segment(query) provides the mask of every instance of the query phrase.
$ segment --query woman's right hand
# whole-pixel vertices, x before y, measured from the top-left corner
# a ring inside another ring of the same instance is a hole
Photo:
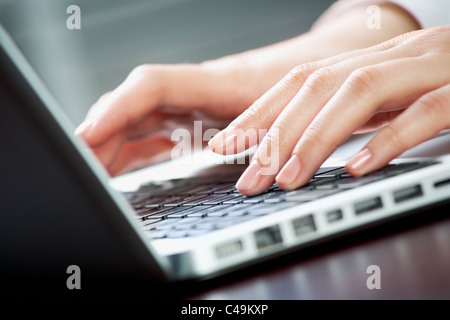
[[[386,40],[418,27],[410,17],[400,10],[389,7],[383,7],[383,28],[379,30],[367,30],[366,25],[367,16],[365,7],[357,7],[331,21],[321,24],[310,32],[282,42],[261,48],[232,55],[198,64],[148,65],[139,66],[132,71],[122,84],[112,91],[103,95],[91,108],[84,122],[78,127],[76,134],[83,138],[93,150],[109,172],[113,176],[171,158],[171,151],[174,145],[171,136],[175,129],[186,128],[193,134],[194,121],[202,121],[202,130],[215,129],[216,133],[224,128],[270,88],[274,86],[287,72],[297,65],[333,56],[340,53],[366,47]]]

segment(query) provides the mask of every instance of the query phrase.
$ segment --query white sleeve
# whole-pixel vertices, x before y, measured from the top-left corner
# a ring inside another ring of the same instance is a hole
[[[403,8],[416,18],[423,28],[450,24],[450,0],[391,0],[387,2],[391,2]]]
[[[322,22],[331,20],[335,17],[354,7],[363,5],[367,6],[375,4],[376,5],[386,4],[390,3],[398,6],[402,8],[414,17],[421,26],[423,28],[450,24],[450,0],[338,0],[327,10],[322,15],[316,22],[315,25],[320,25]]]

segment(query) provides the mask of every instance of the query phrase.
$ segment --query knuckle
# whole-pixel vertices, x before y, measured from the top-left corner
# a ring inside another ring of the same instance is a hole
[[[293,68],[288,74],[287,79],[289,82],[293,82],[295,84],[303,83],[315,70],[315,69],[312,63],[304,63]]]
[[[162,66],[154,64],[144,64],[136,66],[130,73],[129,76],[131,78],[143,78],[154,77],[157,79],[160,72],[161,69],[162,71]]]
[[[396,127],[395,127],[391,125],[387,125],[382,131],[383,135],[380,137],[383,144],[391,148],[394,147],[399,150],[404,150],[408,149],[408,146],[407,146],[402,138],[401,134]]]
[[[247,108],[247,110],[243,113],[243,117],[240,119],[243,121],[249,121],[257,126],[263,123],[264,121],[264,115],[263,117],[262,107],[263,103],[259,100],[257,100],[257,101]]]
[[[147,64],[143,64],[143,65],[136,66],[130,73],[130,76],[133,77],[139,76],[144,76],[149,74],[151,69],[151,66]]]
[[[282,134],[281,129],[273,125],[267,132],[264,136],[261,143],[260,148],[258,148],[258,153],[260,157],[263,154],[270,157],[278,156],[280,151],[285,152],[289,149],[289,144],[286,137]]]
[[[335,81],[334,82],[335,76],[334,78],[335,73],[334,69],[330,67],[324,67],[317,70],[310,75],[306,81],[304,85],[310,92],[316,92],[320,93],[328,91],[333,89]]]
[[[351,91],[357,95],[368,93],[372,93],[376,91],[375,90],[378,84],[381,79],[381,72],[377,68],[373,67],[367,68],[360,68],[351,73],[351,74],[347,81],[347,86]]]
[[[431,92],[421,97],[418,101],[419,105],[423,108],[427,116],[433,119],[439,119],[445,116],[445,115],[449,115],[450,105],[450,99],[444,95],[437,92]]]
[[[314,126],[309,126],[304,132],[301,139],[302,139],[303,143],[307,145],[312,150],[314,150],[318,148],[322,148],[324,147],[326,142],[320,130]]]
[[[263,141],[263,145],[269,146],[280,147],[283,145],[283,142],[281,141],[282,137],[280,134],[280,132],[279,128],[275,127],[272,127],[266,134],[264,137]]]

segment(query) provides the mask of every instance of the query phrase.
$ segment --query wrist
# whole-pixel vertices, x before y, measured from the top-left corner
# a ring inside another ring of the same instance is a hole
[[[335,8],[332,7],[320,17],[311,30],[318,37],[328,42],[328,47],[332,47],[336,54],[347,51],[365,48],[388,40],[405,33],[420,29],[420,26],[415,18],[410,15],[407,11],[393,4],[382,1],[378,1],[380,4],[376,6],[380,10],[378,12],[368,11],[368,7],[377,1],[358,1],[357,3],[349,1],[343,1],[342,4],[338,2]],[[372,24],[375,18],[378,23]],[[346,2],[350,4],[348,7],[345,6]]]

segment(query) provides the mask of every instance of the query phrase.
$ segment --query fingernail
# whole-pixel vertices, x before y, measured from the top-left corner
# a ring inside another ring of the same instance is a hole
[[[236,134],[233,132],[235,131],[234,127],[228,127],[223,130],[214,136],[208,143],[208,145],[212,151],[224,153],[226,151],[230,150],[234,150],[234,147],[231,147],[234,145],[234,141],[236,138]]]
[[[256,187],[257,186],[260,179],[261,173],[261,169],[257,161],[254,161],[246,170],[237,182],[236,187],[239,190],[250,190]]]
[[[87,119],[83,122],[76,128],[75,133],[77,135],[81,135],[79,134],[85,133],[91,128],[94,122],[92,119]]]
[[[365,148],[362,150],[348,161],[347,163],[347,167],[352,171],[359,174],[363,174],[364,169],[372,157],[372,155],[368,148]]]
[[[296,181],[301,169],[300,159],[296,156],[298,155],[293,155],[285,165],[279,173],[276,178],[277,183],[280,184],[287,185],[291,184]]]

